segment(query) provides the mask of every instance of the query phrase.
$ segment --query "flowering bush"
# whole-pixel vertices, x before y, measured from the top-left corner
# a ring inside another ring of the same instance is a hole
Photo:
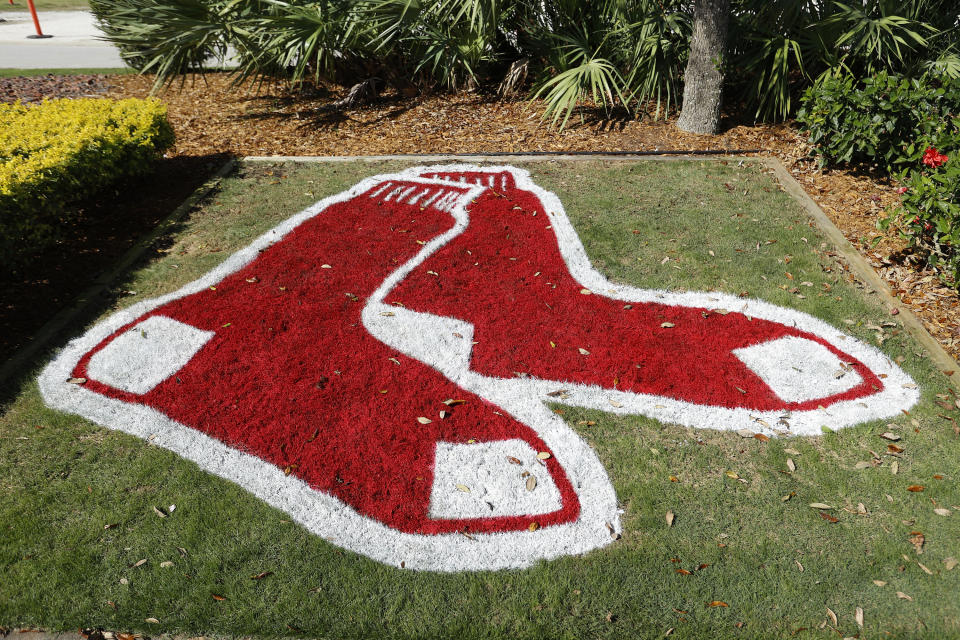
[[[900,195],[900,204],[879,222],[881,228],[895,227],[911,246],[923,253],[929,263],[940,271],[948,281],[952,278],[953,286],[960,288],[960,116],[946,120],[948,127],[934,144],[927,145],[917,166],[902,172],[899,177],[902,185],[896,190]]]
[[[960,81],[947,79],[936,81],[925,78],[911,79],[885,73],[858,80],[850,76],[825,76],[805,92],[796,120],[806,133],[821,166],[874,164],[889,172],[911,166],[932,146],[928,143],[944,133],[951,115],[960,114]]]
[[[3,267],[10,268],[55,241],[67,213],[66,204],[91,195],[119,178],[146,173],[156,158],[173,143],[173,133],[166,119],[166,107],[157,100],[60,99],[45,102],[39,105],[0,104],[0,254]]]

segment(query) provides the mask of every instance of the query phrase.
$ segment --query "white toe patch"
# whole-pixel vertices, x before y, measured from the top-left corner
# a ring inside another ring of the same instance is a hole
[[[87,372],[90,378],[117,389],[137,394],[145,394],[181,369],[204,345],[214,334],[163,316],[153,316],[139,323],[117,337],[91,358],[87,367]]]
[[[794,336],[787,336],[756,345],[736,350],[732,353],[765,382],[779,398],[787,402],[801,402],[823,398],[848,391],[862,382],[861,376],[851,369],[844,366],[843,362],[822,344],[807,339]]]
[[[547,514],[562,507],[561,497],[546,467],[538,461],[536,452],[523,440],[511,439],[501,441],[465,444],[441,442],[436,445],[434,475],[428,516],[435,519],[456,519]],[[510,457],[520,461],[519,465],[510,461]]]

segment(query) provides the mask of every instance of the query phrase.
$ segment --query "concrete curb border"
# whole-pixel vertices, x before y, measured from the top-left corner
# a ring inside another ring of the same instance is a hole
[[[83,312],[141,257],[157,239],[166,233],[176,224],[203,198],[207,196],[236,165],[236,159],[230,159],[209,179],[199,187],[167,217],[163,220],[146,236],[129,249],[112,268],[97,278],[92,285],[77,297],[72,305],[63,309],[51,319],[35,334],[34,339],[14,353],[9,360],[0,367],[0,388],[20,372],[21,368],[43,349]]]

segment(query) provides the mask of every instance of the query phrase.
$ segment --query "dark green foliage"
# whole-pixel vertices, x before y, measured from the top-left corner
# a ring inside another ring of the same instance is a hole
[[[875,164],[889,173],[917,161],[923,152],[944,129],[947,115],[960,113],[960,81],[937,82],[929,78],[910,79],[883,72],[859,81],[848,75],[827,75],[805,92],[797,120],[808,134],[821,166]]]
[[[893,228],[954,286],[960,286],[960,164],[956,157],[960,152],[960,81],[948,79],[935,80],[928,74],[914,80],[882,72],[858,82],[850,76],[827,76],[806,91],[797,117],[808,136],[820,165],[872,166],[890,174],[896,174],[901,185],[901,203],[880,221],[881,228]]]
[[[943,121],[932,134],[917,140],[910,145],[912,154],[920,156],[911,166],[900,174],[901,203],[880,222],[883,228],[893,227],[937,269],[956,287],[960,288],[960,115]]]
[[[660,116],[678,105],[688,52],[692,6],[689,0],[602,0],[590,3],[573,0],[151,0],[92,0],[92,7],[109,38],[120,46],[133,64],[158,74],[158,84],[170,83],[179,72],[202,65],[206,56],[222,54],[230,44],[239,55],[238,79],[284,75],[296,82],[311,76],[349,85],[373,78],[405,91],[459,90],[464,88],[495,89],[519,66],[532,83],[533,94],[544,99],[546,117],[565,124],[579,104],[595,104],[609,111],[616,106]],[[809,0],[732,0],[730,51],[725,61],[731,96],[742,98],[757,117],[779,119],[790,116],[799,93],[824,73],[860,76],[883,70],[911,75],[925,73],[960,77],[955,0],[862,0],[844,3]]]

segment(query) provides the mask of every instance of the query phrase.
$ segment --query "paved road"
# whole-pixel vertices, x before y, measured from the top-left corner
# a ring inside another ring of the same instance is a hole
[[[85,11],[52,11],[38,13],[43,33],[54,37],[45,39],[30,39],[26,37],[36,32],[28,12],[2,12],[0,16],[5,21],[0,23],[0,68],[116,68],[125,66],[116,48],[99,39],[102,35],[95,25],[92,15]]]

